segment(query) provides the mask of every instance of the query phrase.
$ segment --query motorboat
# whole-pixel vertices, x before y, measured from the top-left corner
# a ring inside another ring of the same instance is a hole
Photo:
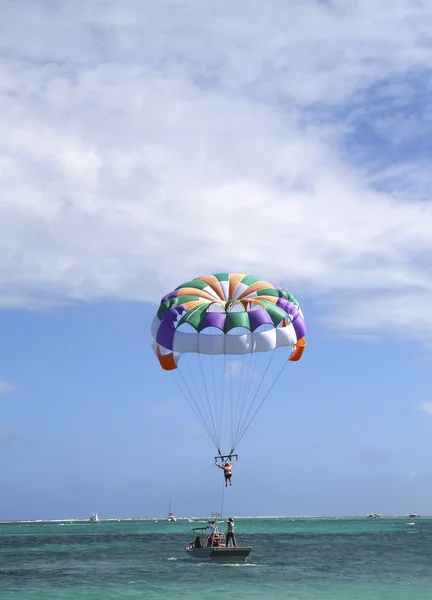
[[[93,513],[89,520],[89,521],[93,523],[97,523],[99,522],[99,518],[97,513]]]
[[[192,528],[194,538],[185,550],[188,556],[192,559],[199,561],[209,561],[217,563],[246,563],[250,553],[254,549],[250,546],[226,546],[225,540],[225,536],[219,529],[217,520],[209,527],[204,527]]]

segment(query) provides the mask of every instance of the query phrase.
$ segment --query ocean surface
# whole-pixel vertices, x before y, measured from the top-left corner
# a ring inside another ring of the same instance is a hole
[[[378,519],[320,518],[239,518],[235,519],[237,542],[241,545],[252,545],[254,549],[246,565],[222,565],[192,562],[183,550],[191,538],[191,524],[186,519],[175,522],[147,520],[102,521],[96,524],[76,521],[18,523],[0,523],[0,600],[47,600],[170,599],[183,598],[188,600],[225,598],[248,599],[330,600],[432,600],[432,519],[403,517]]]

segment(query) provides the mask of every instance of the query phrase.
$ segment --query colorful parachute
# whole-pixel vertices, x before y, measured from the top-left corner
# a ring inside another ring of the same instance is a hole
[[[173,373],[177,384],[220,453],[222,433],[230,430],[231,455],[287,364],[287,360],[296,361],[300,359],[306,345],[304,337],[306,330],[305,321],[298,302],[289,292],[257,277],[233,272],[200,277],[183,284],[162,298],[159,309],[152,325],[153,347],[162,368]],[[274,356],[279,353],[282,359],[282,367],[274,372]]]

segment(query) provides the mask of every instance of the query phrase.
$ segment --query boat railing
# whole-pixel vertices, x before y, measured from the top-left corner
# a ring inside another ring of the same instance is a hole
[[[220,545],[220,543],[224,543],[225,538],[225,534],[220,531],[217,521],[209,522],[209,525],[205,527],[197,527],[191,528],[193,533],[195,537],[205,538],[205,547],[216,547]],[[190,545],[194,543],[191,541]],[[210,524],[212,527],[210,528]]]
[[[208,529],[208,527],[195,527],[197,528],[192,528],[192,530],[195,534],[195,532],[200,532],[202,533],[207,531]]]

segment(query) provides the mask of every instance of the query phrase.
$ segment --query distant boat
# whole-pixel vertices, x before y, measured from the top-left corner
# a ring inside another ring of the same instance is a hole
[[[211,512],[209,517],[207,519],[203,518],[198,518],[194,517],[192,518],[188,518],[189,523],[206,523],[217,520],[223,518],[221,512]]]
[[[177,520],[172,511],[171,510],[171,500],[169,500],[168,513],[167,520],[173,522],[174,522]]]
[[[382,518],[382,514],[374,513],[369,513],[365,515],[367,519],[368,518]]]
[[[420,514],[414,513],[410,513],[408,516],[411,518],[419,518],[420,516]]]
[[[210,513],[210,519],[208,520],[213,520],[222,519],[222,513],[220,512],[215,511]]]
[[[93,513],[89,520],[89,521],[93,523],[97,523],[99,522],[99,518],[97,512],[95,513]]]

